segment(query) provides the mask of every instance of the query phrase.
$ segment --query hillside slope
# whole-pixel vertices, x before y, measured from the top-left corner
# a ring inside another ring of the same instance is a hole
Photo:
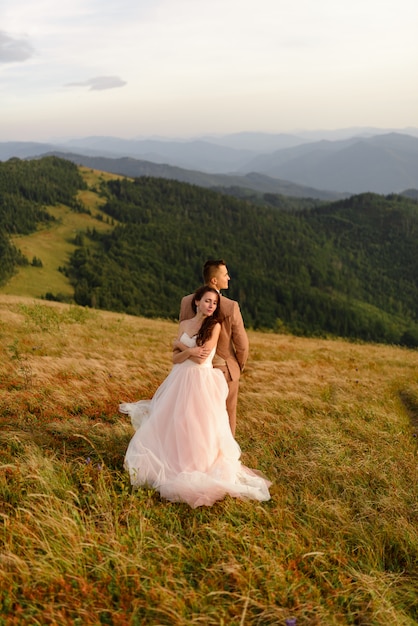
[[[152,489],[132,490],[122,463],[133,430],[126,417],[118,414],[118,402],[151,397],[171,368],[171,345],[178,326],[170,321],[154,320],[57,303],[0,295],[0,457],[0,500],[2,557],[0,561],[1,617],[4,624],[80,624],[84,626],[142,624],[250,624],[277,625],[292,617],[300,624],[338,626],[345,624],[411,626],[418,621],[418,468],[417,464],[418,352],[399,347],[356,344],[249,331],[250,357],[240,386],[237,432],[243,462],[264,472],[273,482],[271,502],[257,504],[228,498],[209,508],[190,509],[187,505],[164,502]]]
[[[73,301],[74,289],[68,278],[62,270],[68,263],[87,231],[107,232],[111,228],[108,217],[102,212],[101,207],[106,200],[95,191],[104,182],[118,177],[113,175],[80,167],[79,171],[81,176],[78,187],[74,189],[74,202],[78,204],[78,210],[74,210],[71,199],[67,198],[67,203],[48,204],[46,213],[47,219],[36,219],[34,225],[28,228],[29,232],[18,232],[24,230],[16,222],[20,209],[24,215],[27,209],[25,205],[17,209],[13,219],[15,226],[5,227],[12,232],[11,241],[21,254],[26,258],[26,262],[20,262],[18,269],[9,275],[6,281],[0,282],[0,293],[35,297],[40,298],[50,293],[62,300]],[[3,191],[3,202],[0,202],[4,207],[7,196]],[[20,189],[18,198],[22,198],[22,189]],[[48,201],[46,197],[41,199]]]

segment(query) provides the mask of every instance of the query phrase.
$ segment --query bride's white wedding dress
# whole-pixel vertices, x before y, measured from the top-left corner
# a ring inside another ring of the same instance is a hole
[[[260,501],[268,500],[270,482],[240,463],[241,451],[230,430],[226,404],[228,386],[221,371],[212,367],[212,362],[215,352],[215,347],[204,363],[198,364],[189,359],[174,366],[151,400],[120,404],[119,410],[129,415],[136,431],[129,444],[125,457],[124,465],[130,475],[132,485],[136,487],[146,485],[156,488],[162,497],[171,501],[187,502],[193,508],[204,505],[211,505],[228,494],[234,497],[254,499]],[[196,345],[195,339],[184,333],[180,340],[191,348]]]

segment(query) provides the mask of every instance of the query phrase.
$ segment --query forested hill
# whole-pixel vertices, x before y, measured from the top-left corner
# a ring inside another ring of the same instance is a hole
[[[177,318],[181,296],[195,289],[201,282],[201,266],[208,257],[226,258],[232,278],[228,296],[239,300],[247,326],[310,335],[330,334],[367,340],[418,345],[418,205],[415,200],[399,196],[360,195],[335,203],[318,206],[305,200],[296,208],[294,199],[267,197],[263,206],[180,182],[144,177],[130,181],[126,179],[103,182],[97,191],[107,198],[102,210],[116,226],[106,234],[92,228],[82,237],[65,270],[74,287],[74,300],[80,304],[139,315]],[[62,167],[63,186],[69,191],[67,202],[80,210],[75,197],[75,187],[83,184],[76,167],[69,162],[51,157],[27,163],[23,167],[44,168],[43,179],[47,185],[49,167],[56,176],[57,168]],[[0,217],[4,242],[10,229],[6,227],[2,175]],[[0,255],[9,254],[7,246],[2,245]],[[38,200],[38,211],[48,200]],[[51,174],[51,190],[55,182]],[[22,204],[21,211],[29,210]]]
[[[17,234],[27,234],[35,231],[40,223],[52,222],[54,218],[45,207],[59,203],[65,204],[76,210],[83,210],[76,198],[77,191],[86,185],[77,167],[70,163],[53,157],[30,161],[23,161],[17,158],[13,158],[4,163],[0,163],[0,284],[4,283],[13,273],[18,265],[24,265],[29,262],[11,242],[10,235]]]

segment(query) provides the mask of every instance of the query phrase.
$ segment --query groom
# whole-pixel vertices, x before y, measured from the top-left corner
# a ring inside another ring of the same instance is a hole
[[[220,291],[228,288],[230,278],[225,261],[221,260],[207,260],[203,268],[203,278],[206,285],[213,287],[217,290],[220,296],[220,315],[221,329],[216,352],[213,362],[213,366],[218,368],[223,372],[229,388],[226,405],[232,433],[235,437],[236,421],[236,414],[240,374],[243,370],[248,357],[249,344],[242,317],[238,303],[221,295]],[[194,316],[193,303],[193,293],[182,298],[180,309],[179,321],[190,319]]]

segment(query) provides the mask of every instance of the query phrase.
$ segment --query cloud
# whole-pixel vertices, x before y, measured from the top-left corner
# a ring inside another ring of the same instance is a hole
[[[85,86],[90,88],[90,90],[104,90],[122,87],[128,83],[117,76],[99,76],[86,80],[88,81],[67,83],[66,86]]]
[[[34,50],[32,46],[28,41],[26,37],[14,37],[4,31],[0,30],[0,63],[22,62],[30,58],[34,54]]]

